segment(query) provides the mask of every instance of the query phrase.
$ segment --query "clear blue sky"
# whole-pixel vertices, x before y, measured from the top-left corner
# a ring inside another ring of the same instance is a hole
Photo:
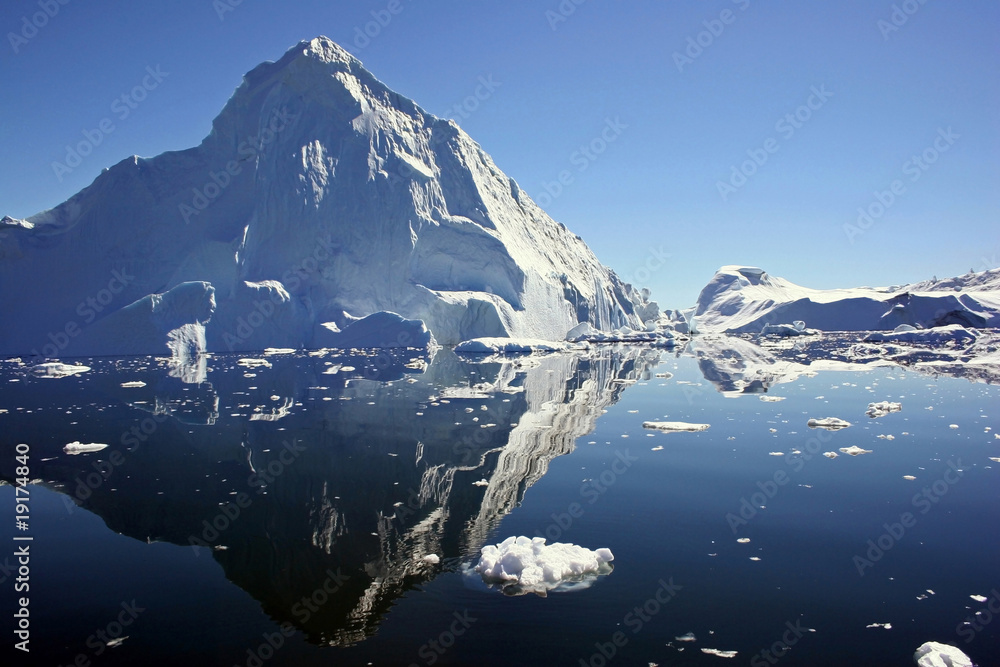
[[[994,0],[909,0],[893,25],[893,1],[866,0],[782,3],[759,0],[636,1],[585,0],[568,16],[559,16],[560,1],[486,0],[243,1],[220,15],[219,7],[239,0],[161,0],[125,3],[96,0],[41,0],[59,9],[35,34],[21,19],[42,11],[38,0],[7,0],[0,11],[0,213],[24,217],[64,201],[107,167],[132,154],[149,156],[198,144],[246,71],[265,60],[275,60],[299,40],[326,35],[353,51],[377,77],[437,115],[452,116],[553,216],[585,239],[605,263],[650,288],[664,307],[689,306],[718,266],[733,263],[757,265],[801,284],[817,287],[883,285],[963,273],[1000,264],[1000,6]],[[115,126],[78,166],[59,180],[52,166],[104,118]],[[895,180],[900,195],[853,240],[843,226],[857,223],[859,206],[879,212],[875,191],[890,191]],[[128,110],[115,100],[143,82],[149,66],[167,75]],[[768,159],[723,199],[718,187],[751,155]],[[609,118],[625,125],[593,160],[574,151],[601,136]],[[481,76],[500,84],[476,109],[452,110],[476,91]],[[367,44],[357,38],[374,12],[390,19]],[[573,180],[550,202],[543,194],[565,169]],[[648,274],[641,269],[658,251],[671,255],[667,263]],[[705,45],[677,65],[692,39]],[[907,163],[927,151],[934,164]],[[777,123],[797,111],[807,121]],[[810,99],[812,87],[833,94]],[[9,33],[31,36],[12,45]],[[950,127],[953,137],[934,141]]]

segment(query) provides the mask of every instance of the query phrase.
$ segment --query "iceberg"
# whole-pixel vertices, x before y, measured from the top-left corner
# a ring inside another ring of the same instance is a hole
[[[247,73],[199,146],[150,158],[129,157],[103,171],[93,183],[63,203],[23,220],[4,218],[5,252],[0,259],[0,285],[31,285],[32,299],[18,289],[0,290],[0,355],[171,354],[166,345],[180,328],[186,345],[202,341],[209,352],[247,352],[268,348],[372,347],[396,343],[404,330],[413,336],[403,347],[433,340],[444,346],[484,337],[558,341],[581,322],[606,333],[624,328],[641,333],[660,316],[656,304],[601,263],[582,239],[546,214],[454,121],[436,117],[377,80],[354,56],[324,36],[297,44],[275,62],[265,62]]]
[[[838,418],[828,417],[830,418],[814,419],[809,419],[806,425],[810,428],[820,428],[833,431],[843,429],[851,426],[851,423]]]
[[[568,590],[582,584],[591,583],[597,576],[609,574],[612,569],[610,562],[615,558],[609,549],[601,548],[594,551],[577,545],[565,543],[546,544],[545,538],[538,537],[512,536],[497,545],[488,545],[482,548],[480,558],[474,569],[486,584],[499,585],[505,594],[516,595],[531,593],[543,595],[551,591]]]
[[[913,657],[918,667],[975,667],[972,661],[966,654],[956,647],[936,642],[926,642],[917,649]]]
[[[886,415],[892,412],[899,412],[902,408],[901,403],[895,402],[883,401],[869,403],[866,411],[866,415],[871,418],[878,418]]]
[[[775,277],[756,267],[732,265],[721,267],[699,295],[696,305],[685,312],[700,333],[779,333],[783,335],[796,335],[781,322],[807,321],[811,328],[822,331],[892,331],[901,325],[926,329],[950,325],[965,327],[1000,327],[1000,268],[941,281],[927,281],[908,285],[879,288],[864,287],[829,290],[818,290],[799,286],[783,278]]]

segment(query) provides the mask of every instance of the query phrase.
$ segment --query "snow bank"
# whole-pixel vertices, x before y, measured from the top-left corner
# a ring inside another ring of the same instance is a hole
[[[974,667],[972,660],[963,652],[956,647],[936,642],[926,642],[918,648],[914,654],[914,660],[919,667]]]
[[[969,327],[1000,327],[1000,268],[936,283],[928,282],[896,287],[819,290],[802,287],[782,278],[771,276],[758,267],[723,266],[702,291],[691,313],[694,328],[701,333],[756,333],[769,326],[779,328],[774,333],[791,333],[780,323],[798,320],[808,322],[811,328],[823,331],[890,331],[902,324],[927,328],[953,324]]]
[[[892,412],[899,412],[902,408],[901,403],[896,402],[883,401],[881,402],[870,402],[866,411],[866,415],[871,418],[878,418],[886,415]]]
[[[544,538],[516,537],[512,536],[497,545],[489,545],[481,548],[481,557],[474,569],[486,583],[499,585],[505,593],[515,595],[530,593],[544,594],[549,591],[555,591],[571,583],[592,579],[611,572],[610,562],[615,558],[609,549],[603,548],[592,551],[583,547],[566,543],[554,543],[547,546]]]

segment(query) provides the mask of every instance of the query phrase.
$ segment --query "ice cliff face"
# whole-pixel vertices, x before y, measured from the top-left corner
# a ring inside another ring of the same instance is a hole
[[[1000,327],[1000,270],[996,269],[941,281],[927,281],[904,286],[826,290],[815,290],[796,285],[782,278],[773,277],[756,267],[728,266],[721,268],[700,294],[697,305],[691,312],[697,330],[706,333],[759,333],[765,325],[804,321],[809,328],[830,331],[891,330],[902,324],[926,328],[952,324],[975,327]]]
[[[625,325],[639,329],[641,296],[601,264],[583,241],[544,213],[455,123],[434,117],[374,78],[357,59],[324,37],[293,46],[278,62],[262,64],[247,74],[200,146],[147,159],[132,157],[110,168],[69,201],[25,220],[3,219],[0,266],[0,354],[68,355],[166,352],[166,340],[154,322],[144,328],[158,332],[149,340],[120,342],[114,328],[84,337],[91,325],[136,302],[190,283],[204,283],[200,301],[184,290],[192,312],[179,324],[204,325],[208,349],[221,351],[259,349],[270,346],[323,347],[359,319],[385,310],[424,323],[438,341],[447,344],[479,336],[523,336],[560,340],[579,321],[607,330]],[[370,345],[407,345],[414,325],[401,332],[391,328],[374,333]]]

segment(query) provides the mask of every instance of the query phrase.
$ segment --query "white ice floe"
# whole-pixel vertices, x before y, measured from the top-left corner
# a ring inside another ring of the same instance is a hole
[[[901,403],[896,402],[883,401],[881,402],[870,402],[866,411],[866,415],[871,418],[878,418],[886,415],[892,412],[897,412],[901,411]]]
[[[851,423],[838,418],[828,417],[830,418],[814,419],[809,419],[807,425],[811,428],[822,428],[828,430],[839,430],[845,428],[850,427]]]
[[[497,545],[487,545],[481,549],[481,557],[474,569],[486,583],[499,585],[506,594],[517,595],[528,593],[544,594],[548,592],[573,588],[572,584],[591,581],[598,576],[610,573],[612,569],[610,562],[615,558],[609,549],[601,548],[594,551],[577,545],[565,543],[546,544],[545,538],[538,537],[512,536]]]
[[[761,331],[761,335],[774,335],[786,337],[804,335],[810,333],[806,328],[804,321],[799,320],[789,324],[765,324]]]
[[[708,424],[703,424],[679,422],[659,422],[647,421],[642,424],[643,428],[658,430],[666,432],[697,432],[707,430],[711,426]]]
[[[827,452],[823,452],[823,456],[830,459],[833,459],[838,457],[838,453],[831,451]]]
[[[980,595],[970,595],[970,598],[977,602],[986,602],[988,598],[986,596]]]
[[[917,649],[913,657],[918,667],[974,667],[972,660],[961,650],[953,646],[935,642],[926,642]]]
[[[785,397],[780,396],[760,395],[759,400],[763,402],[779,402],[785,400]]]
[[[888,630],[892,628],[891,623],[879,623],[875,622],[877,623],[872,623],[866,626],[866,628],[882,628]]]
[[[127,388],[140,388],[146,386],[146,383],[142,381],[131,381],[127,382],[121,383],[120,387]]]
[[[701,652],[707,654],[725,658],[733,658],[737,656],[737,651],[733,650],[722,650],[711,648],[702,648]]]
[[[840,448],[839,452],[853,456],[857,456],[863,454],[872,453],[872,450],[866,450],[861,448],[856,445],[849,446],[851,447]]]
[[[63,451],[69,455],[77,455],[87,453],[97,452],[109,447],[105,444],[95,443],[85,444],[78,441],[74,441],[64,446]]]
[[[436,564],[440,563],[440,557],[436,554],[428,554],[423,556],[421,560],[429,564]]]
[[[535,339],[521,338],[482,337],[463,341],[454,348],[457,353],[476,354],[527,354],[535,352],[552,352],[562,350],[571,347],[569,343]]]
[[[696,637],[693,632],[689,632],[683,635],[674,637],[675,641],[684,642],[696,642]]]
[[[52,362],[35,365],[31,369],[32,374],[41,378],[63,378],[83,373],[91,370],[90,367],[65,364],[57,362]]]

